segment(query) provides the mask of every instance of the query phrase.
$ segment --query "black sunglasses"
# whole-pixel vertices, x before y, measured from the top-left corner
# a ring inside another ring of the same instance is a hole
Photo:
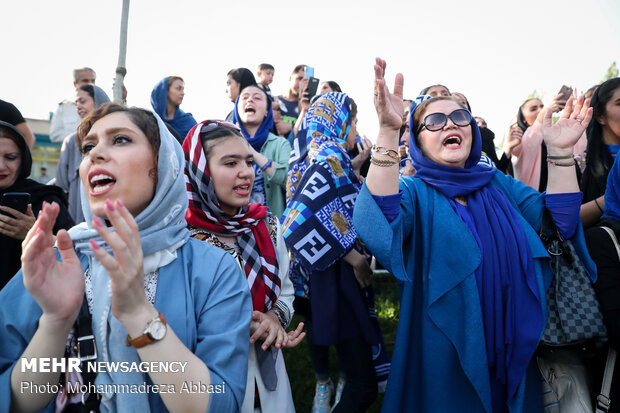
[[[469,125],[473,120],[471,113],[465,109],[457,109],[448,115],[441,113],[433,113],[426,116],[416,133],[418,133],[424,128],[430,131],[437,131],[443,129],[447,123],[448,118],[451,119],[454,124],[461,127]]]
[[[207,120],[201,128],[200,133],[201,135],[211,132],[219,127],[221,127],[234,130],[241,133],[241,129],[236,125],[232,123],[227,121],[215,120]]]

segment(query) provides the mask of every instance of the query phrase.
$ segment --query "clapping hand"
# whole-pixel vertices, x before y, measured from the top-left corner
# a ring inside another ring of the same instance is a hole
[[[119,199],[113,202],[106,200],[105,212],[108,220],[113,225],[115,232],[108,229],[102,220],[95,216],[92,222],[93,227],[112,250],[114,255],[110,254],[91,238],[90,248],[95,256],[108,272],[111,282],[112,298],[111,307],[113,315],[122,322],[124,317],[130,317],[141,310],[148,302],[144,290],[143,255],[137,224],[131,214]]]
[[[300,323],[296,329],[287,333],[282,326],[276,314],[272,312],[263,313],[255,310],[252,315],[252,319],[250,331],[251,335],[250,342],[253,343],[258,340],[263,340],[261,347],[264,352],[272,343],[277,349],[286,348],[292,348],[299,344],[304,338],[306,333],[302,331],[304,324]]]
[[[43,316],[47,318],[60,328],[67,328],[71,326],[77,317],[83,299],[85,286],[82,268],[79,260],[73,248],[73,243],[67,231],[61,229],[57,234],[57,245],[62,262],[58,261],[54,247],[54,237],[52,231],[60,209],[59,205],[55,203],[49,204],[45,201],[36,221],[28,233],[22,244],[22,267],[24,284],[42,310]]]
[[[557,122],[552,125],[552,111],[548,110],[545,112],[542,125],[543,138],[549,155],[558,156],[572,155],[573,151],[573,147],[579,139],[592,118],[593,108],[590,107],[590,99],[584,99],[583,94],[576,100],[573,96],[567,101],[565,109]]]

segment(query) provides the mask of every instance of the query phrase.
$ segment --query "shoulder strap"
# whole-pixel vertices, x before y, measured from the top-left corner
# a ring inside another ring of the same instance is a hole
[[[618,255],[619,261],[620,259],[620,246],[618,241],[615,235],[615,233],[611,228],[604,226],[599,227],[601,228],[607,232],[610,236],[615,246],[616,250],[616,252]]]

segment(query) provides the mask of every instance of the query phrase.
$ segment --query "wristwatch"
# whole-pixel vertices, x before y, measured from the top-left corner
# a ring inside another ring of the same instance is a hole
[[[126,345],[135,347],[136,348],[141,348],[145,346],[161,340],[164,338],[167,330],[166,320],[162,313],[158,313],[158,316],[155,317],[148,322],[142,335],[132,339],[128,334],[126,338]]]

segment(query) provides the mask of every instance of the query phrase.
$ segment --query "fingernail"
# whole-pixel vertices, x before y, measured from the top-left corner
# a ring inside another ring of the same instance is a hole
[[[102,223],[101,219],[96,216],[93,217],[93,222],[95,226],[102,227],[103,225],[103,221]]]
[[[92,249],[97,250],[101,248],[99,244],[93,239],[89,239],[91,240],[89,242]]]
[[[114,211],[114,207],[111,201],[110,203],[110,200],[106,200],[105,202],[106,206],[109,211]]]
[[[116,205],[118,208],[122,208],[123,206],[123,204],[121,200],[119,199],[116,200]]]

